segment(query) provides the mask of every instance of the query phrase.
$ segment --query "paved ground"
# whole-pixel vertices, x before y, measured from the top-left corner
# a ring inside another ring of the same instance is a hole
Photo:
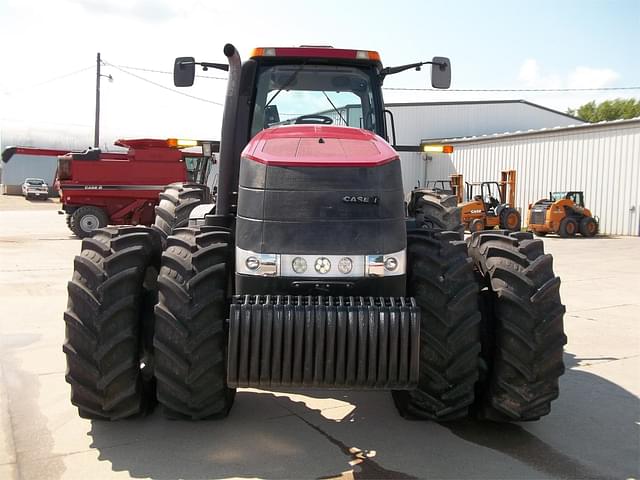
[[[63,330],[62,313],[66,305],[66,282],[70,277],[73,257],[81,245],[67,230],[54,202],[38,204],[0,197],[0,478],[46,479],[255,477],[272,478],[497,478],[639,478],[640,327],[640,238],[545,239],[546,250],[554,254],[556,271],[562,278],[562,297],[567,306],[566,326],[569,342],[566,348],[567,373],[561,380],[561,397],[553,405],[552,414],[536,423],[517,425],[496,425],[467,421],[445,426],[427,422],[405,421],[398,416],[388,394],[319,392],[276,393],[253,390],[240,391],[230,417],[222,422],[168,422],[157,412],[148,418],[112,423],[91,422],[79,418],[69,402],[69,388],[64,381]]]

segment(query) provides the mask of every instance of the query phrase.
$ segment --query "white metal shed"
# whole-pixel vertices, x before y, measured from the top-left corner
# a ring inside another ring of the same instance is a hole
[[[524,224],[529,203],[547,196],[550,191],[581,190],[585,192],[586,206],[600,218],[601,233],[623,235],[640,235],[640,118],[634,119],[482,136],[477,137],[440,140],[440,142],[454,145],[454,152],[450,155],[436,154],[425,161],[427,179],[447,178],[452,173],[461,173],[466,181],[498,180],[501,170],[513,169],[517,170],[517,187],[516,198],[517,206],[523,213]]]

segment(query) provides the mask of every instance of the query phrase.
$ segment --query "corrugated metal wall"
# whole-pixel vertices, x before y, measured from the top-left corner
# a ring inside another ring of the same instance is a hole
[[[516,201],[523,214],[525,224],[528,204],[548,195],[548,191],[584,190],[586,207],[600,218],[601,232],[609,234],[630,235],[640,235],[640,120],[628,122],[617,122],[606,125],[535,133],[518,136],[507,136],[484,140],[454,143],[452,158],[434,158],[433,162],[439,162],[438,169],[427,170],[428,179],[442,179],[442,173],[453,168],[464,176],[465,181],[499,180],[500,170],[517,169],[517,184]]]

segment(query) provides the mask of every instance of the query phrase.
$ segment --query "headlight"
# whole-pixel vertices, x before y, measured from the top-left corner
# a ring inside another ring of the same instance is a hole
[[[260,261],[255,256],[251,256],[246,259],[245,262],[246,267],[251,270],[256,270],[258,269],[260,265]]]
[[[315,262],[314,267],[317,272],[321,274],[325,274],[329,272],[331,268],[331,263],[329,259],[325,257],[318,257]]]
[[[338,263],[338,269],[341,273],[346,275],[350,273],[353,267],[353,263],[351,259],[348,257],[343,257]]]
[[[392,272],[396,270],[398,266],[398,262],[396,258],[391,256],[386,258],[384,262],[384,266],[386,270]]]
[[[295,273],[300,274],[306,272],[307,268],[307,263],[305,259],[301,257],[295,257],[291,263],[293,269]]]
[[[236,269],[237,273],[258,276],[278,276],[280,268],[279,261],[279,256],[274,254],[263,254],[241,249],[236,246]]]

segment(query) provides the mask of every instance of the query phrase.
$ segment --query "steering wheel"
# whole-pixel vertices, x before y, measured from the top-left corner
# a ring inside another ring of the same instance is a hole
[[[321,124],[328,125],[333,123],[333,119],[327,116],[315,114],[311,114],[307,115],[303,115],[296,118],[295,124]]]

